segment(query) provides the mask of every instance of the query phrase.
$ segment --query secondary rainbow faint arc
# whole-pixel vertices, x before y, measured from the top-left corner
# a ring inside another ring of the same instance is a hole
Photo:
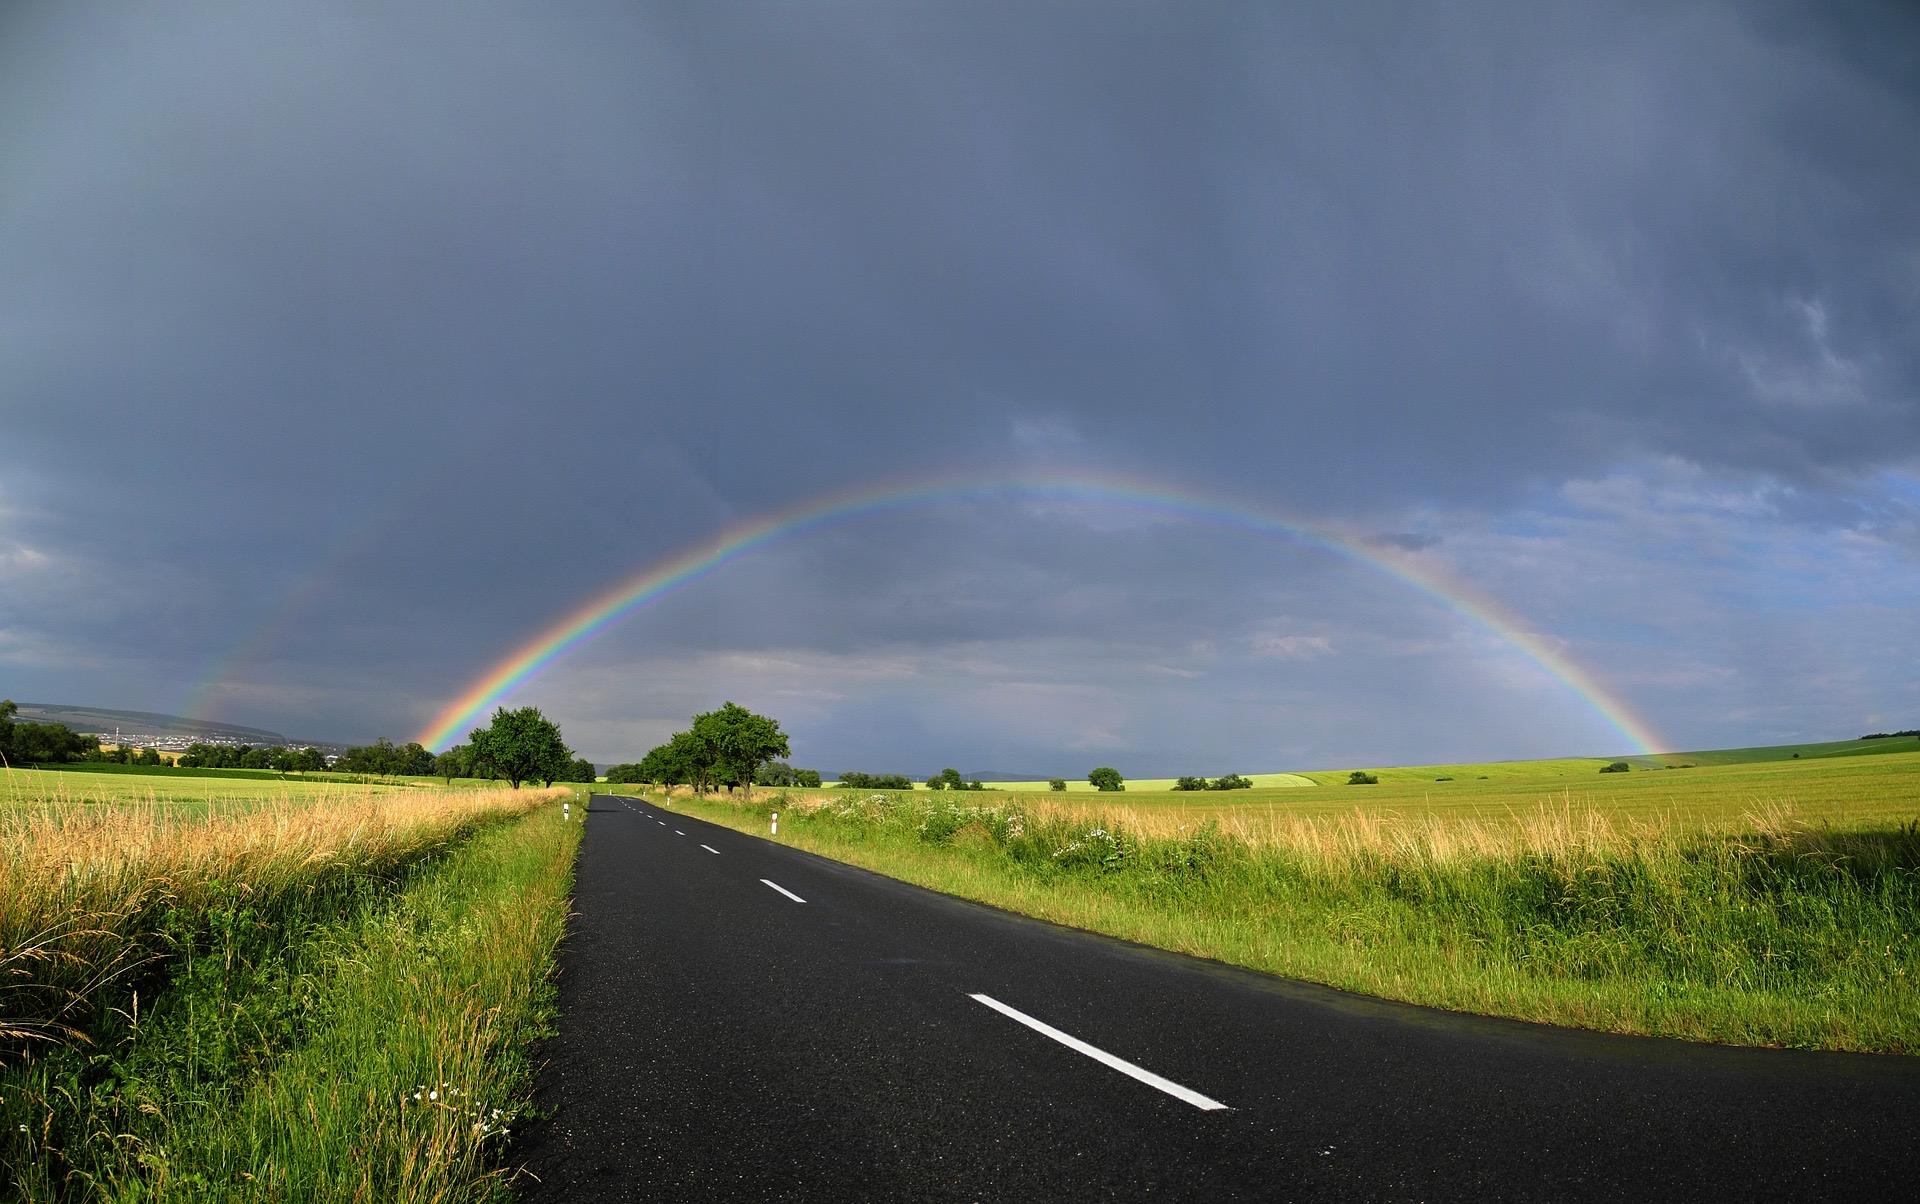
[[[1442,577],[1438,570],[1348,536],[1228,500],[1157,483],[1076,473],[1030,476],[942,478],[878,484],[813,498],[775,512],[743,520],[684,551],[651,564],[600,593],[543,630],[484,674],[435,716],[418,739],[430,749],[440,749],[494,705],[548,665],[627,614],[765,545],[837,522],[881,511],[935,502],[1004,496],[1121,503],[1289,537],[1373,568],[1403,582],[1507,642],[1564,685],[1643,754],[1656,751],[1663,743],[1650,726],[1588,673],[1488,597]]]

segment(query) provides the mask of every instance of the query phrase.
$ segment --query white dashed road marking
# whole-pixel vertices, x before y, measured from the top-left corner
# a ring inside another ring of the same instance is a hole
[[[1203,1110],[1224,1110],[1226,1105],[1146,1070],[1134,1064],[1071,1036],[984,994],[972,993],[970,997],[1027,1027],[1107,1066]]]
[[[783,887],[767,879],[762,878],[761,882],[797,903],[805,903],[806,901],[797,895]]]

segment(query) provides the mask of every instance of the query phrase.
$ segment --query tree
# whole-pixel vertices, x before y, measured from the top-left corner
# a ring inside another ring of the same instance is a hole
[[[1117,770],[1110,767],[1099,767],[1089,773],[1088,780],[1099,792],[1114,792],[1125,791],[1124,780]]]
[[[528,706],[512,711],[498,707],[489,727],[473,729],[469,737],[469,745],[475,760],[483,762],[517,789],[527,780],[537,778],[550,784],[565,774],[573,755],[565,745],[558,726],[544,717],[536,707]]]
[[[1622,761],[1615,761],[1606,766],[1601,768],[1598,772],[1605,773],[1620,773],[1629,772],[1630,768],[1629,763]]]
[[[0,700],[0,755],[10,760],[13,758],[13,734],[15,726],[14,719],[18,712],[17,704],[11,699]]]
[[[571,762],[564,775],[564,781],[585,784],[591,784],[595,782],[598,775],[592,763],[582,758],[576,758]]]
[[[1215,779],[1205,784],[1205,788],[1209,790],[1221,791],[1251,788],[1253,784],[1249,778],[1236,774],[1228,774]]]
[[[822,777],[819,771],[814,769],[795,769],[794,774],[795,780],[794,784],[799,787],[818,788],[822,785]]]
[[[1055,778],[1049,780],[1049,790],[1063,793],[1066,789],[1066,784],[1065,779]]]
[[[775,720],[755,713],[728,701],[719,710],[695,716],[691,732],[711,761],[709,767],[714,781],[730,787],[750,787],[760,766],[773,758],[790,755],[789,741]]]
[[[796,785],[796,771],[788,762],[776,760],[767,763],[755,773],[754,785],[773,787],[790,787]]]
[[[55,723],[16,722],[12,725],[8,758],[11,763],[25,764],[40,763],[63,763],[84,758],[90,753],[97,754],[99,747],[98,737],[76,733],[64,725]]]
[[[467,775],[470,749],[464,745],[456,745],[449,748],[434,758],[432,770],[436,776],[442,776],[449,786],[454,778]]]
[[[1376,775],[1360,770],[1355,770],[1350,773],[1347,784],[1353,785],[1358,784],[1377,784],[1378,780]]]
[[[1199,791],[1207,789],[1208,784],[1205,778],[1191,776],[1183,776],[1177,779],[1173,787],[1174,791]]]

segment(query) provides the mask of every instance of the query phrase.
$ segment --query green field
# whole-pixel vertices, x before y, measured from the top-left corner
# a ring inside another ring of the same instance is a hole
[[[1382,769],[1379,785],[1347,786],[1343,770],[1323,785],[1198,793],[1130,789],[1123,793],[794,791],[747,799],[674,797],[671,804],[766,839],[768,810],[781,811],[780,840],[922,885],[1068,925],[1355,991],[1454,1009],[1605,1030],[1747,1044],[1920,1053],[1920,778],[1920,755],[1911,739],[1679,754],[1696,767],[1599,774],[1600,759]]]
[[[1809,821],[1847,826],[1920,817],[1920,751],[1889,751],[1879,756],[1840,755],[1811,759],[1776,759],[1679,769],[1600,774],[1595,767],[1574,777],[1557,769],[1480,778],[1459,776],[1450,782],[1435,782],[1411,771],[1381,770],[1378,785],[1349,786],[1343,773],[1332,784],[1315,787],[1211,792],[1135,791],[1054,800],[1080,813],[1177,814],[1189,822],[1339,817],[1359,810],[1402,817],[1493,821],[1546,808],[1598,811],[1615,820],[1678,824],[1697,828],[1737,826],[1746,816],[1784,808]],[[1509,762],[1513,765],[1562,766],[1569,762]]]
[[[318,777],[237,776],[227,771],[208,771],[206,775],[149,769],[147,773],[97,772],[75,766],[59,769],[23,769],[0,772],[0,805],[34,803],[126,805],[140,803],[211,803],[293,799],[333,796],[346,797],[408,789],[409,785],[372,783]]]
[[[1316,784],[1310,776],[1293,773],[1243,774],[1254,783],[1255,788],[1286,788],[1310,786]],[[988,782],[983,784],[993,790],[1025,793],[1050,792],[1049,782],[1045,780],[1027,781]],[[1130,780],[1126,783],[1128,792],[1141,791],[1172,791],[1176,778]],[[1098,793],[1083,775],[1077,779],[1071,778],[1064,779],[1067,793]]]

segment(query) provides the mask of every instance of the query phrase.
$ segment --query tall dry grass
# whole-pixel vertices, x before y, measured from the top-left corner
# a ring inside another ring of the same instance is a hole
[[[568,791],[368,792],[248,800],[190,815],[163,804],[75,806],[65,799],[39,799],[0,810],[0,1058],[49,1041],[86,1041],[86,1024],[103,1006],[138,1006],[138,990],[163,975],[166,963],[211,925],[262,924],[302,908],[324,913],[336,894],[395,879],[408,866],[442,852],[483,824],[527,813]]]

